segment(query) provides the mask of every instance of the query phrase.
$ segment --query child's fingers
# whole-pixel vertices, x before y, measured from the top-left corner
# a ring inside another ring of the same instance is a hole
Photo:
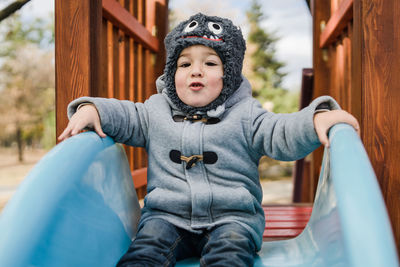
[[[349,113],[345,111],[343,111],[345,115],[343,122],[344,122],[350,125],[355,129],[358,134],[359,136],[360,134],[360,127],[358,121],[354,116]]]
[[[62,141],[79,133],[84,127],[84,125],[82,128],[82,123],[76,122],[71,120],[69,124],[68,124],[66,128],[63,132],[58,138],[61,142]]]
[[[62,141],[69,137],[69,130],[67,127],[60,135],[58,138],[59,141]]]
[[[72,136],[71,134],[72,128],[71,123],[69,123],[62,133],[58,138],[59,141],[63,141],[68,138]]]
[[[94,125],[94,129],[95,131],[100,137],[105,138],[106,136],[106,135],[102,130],[100,123],[95,123]]]
[[[316,129],[317,135],[319,139],[320,143],[326,147],[329,147],[329,140],[327,135],[326,130],[319,128],[321,129]]]

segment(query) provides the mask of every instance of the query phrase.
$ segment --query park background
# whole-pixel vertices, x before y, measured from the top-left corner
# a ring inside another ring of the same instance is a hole
[[[54,0],[30,0],[14,14],[0,21],[0,193],[0,209],[5,205],[20,183],[42,156],[56,144],[55,127],[54,13]],[[254,95],[258,98],[265,108],[275,112],[292,112],[298,110],[299,97],[302,69],[312,66],[312,34],[311,15],[305,1],[294,0],[242,1],[195,1],[169,0],[170,16],[170,28],[194,13],[201,12],[206,14],[227,17],[233,20],[236,25],[240,26],[247,40],[247,48],[244,73],[251,80],[254,90]],[[264,203],[286,203],[291,201],[293,162],[283,163],[264,158],[260,165],[260,174],[264,189]],[[0,11],[15,1],[0,0]]]

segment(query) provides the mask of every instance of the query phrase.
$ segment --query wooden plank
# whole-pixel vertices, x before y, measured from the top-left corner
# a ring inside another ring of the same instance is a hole
[[[312,211],[312,207],[311,204],[305,204],[303,205],[294,205],[286,206],[288,205],[282,206],[274,206],[264,205],[263,208],[265,211],[272,212],[285,212],[283,213],[292,212],[300,213],[303,212],[309,213]]]
[[[146,99],[150,97],[155,92],[154,87],[155,89],[155,65],[153,61],[154,57],[150,50],[147,49],[145,52],[145,59],[146,65],[145,69],[146,77],[146,81],[144,91],[144,99]],[[145,25],[147,30],[154,36],[155,36],[155,16],[156,18],[155,9],[155,4],[154,0],[148,0],[147,2],[146,0],[145,17]]]
[[[154,52],[158,52],[159,48],[159,43],[157,38],[153,37],[149,31],[136,19],[124,8],[117,1],[113,0],[103,0],[103,16],[109,20],[115,25],[143,45]]]
[[[361,133],[363,142],[370,158],[381,188],[392,224],[397,247],[400,252],[400,163],[400,144],[399,140],[400,126],[398,115],[400,111],[400,75],[396,74],[400,66],[400,22],[400,1],[380,0],[362,1],[358,0],[354,3],[359,17],[353,34],[359,34],[359,45],[358,49],[362,49],[361,53],[360,66],[361,71],[360,75],[362,92],[362,126]]]
[[[126,99],[126,94],[125,96],[126,90],[126,54],[125,56],[126,45],[124,33],[120,30],[118,32],[119,39],[118,40],[118,55],[119,55],[118,59],[119,73],[118,71],[119,79],[119,99],[124,100]]]
[[[266,221],[308,221],[310,217],[310,215],[298,215],[294,214],[280,215],[270,215],[266,214]]]
[[[136,66],[137,76],[136,83],[137,81],[137,87],[135,93],[136,95],[135,102],[142,102],[144,101],[143,97],[145,88],[144,89],[145,79],[145,74],[144,70],[145,62],[144,53],[145,47],[140,43],[138,43],[137,52],[136,56],[137,60]],[[137,5],[137,17],[138,21],[141,25],[145,25],[144,16],[145,4],[142,0],[138,0]],[[135,148],[136,151],[135,156],[135,165],[137,169],[143,167],[143,160],[144,155],[140,148]]]
[[[313,58],[314,80],[313,98],[323,95],[328,95],[330,86],[329,63],[326,59],[326,55],[327,51],[321,50],[319,46],[319,38],[313,38]],[[309,200],[307,201],[313,201],[315,194],[320,172],[320,170],[323,154],[323,148],[321,147],[314,151],[310,157],[311,159],[310,170],[309,189],[309,193],[303,196]],[[329,1],[311,0],[311,6],[313,17],[313,36],[316,37],[321,35],[321,22],[329,20],[329,12],[330,8]]]
[[[296,161],[293,174],[294,185],[293,190],[293,202],[297,203],[305,201],[307,202],[312,201],[302,196],[308,195],[309,188],[303,186],[309,181],[303,181],[311,179],[309,176],[305,176],[304,173],[305,159],[301,159]],[[313,69],[307,68],[302,70],[302,80],[300,96],[300,104],[299,109],[306,107],[312,100],[314,80],[314,73]]]
[[[108,38],[107,40],[108,32],[108,26],[109,22],[104,18],[102,18],[101,41],[100,39],[101,45],[101,52],[100,52],[102,63],[100,69],[101,67],[101,73],[100,77],[101,81],[101,87],[97,90],[97,94],[94,96],[103,97],[108,97],[108,82],[109,84],[108,77],[108,63],[110,59],[109,56],[110,56],[108,52]]]
[[[147,183],[147,168],[140,168],[142,169],[137,169],[132,171],[132,178],[133,176],[134,184],[135,188],[139,188],[145,186]]]
[[[118,68],[119,70],[117,74],[115,74],[119,76],[119,81],[118,85],[119,89],[119,99],[124,100],[126,99],[126,85],[127,81],[126,76],[127,69],[126,62],[126,37],[124,32],[120,29],[118,29]],[[125,9],[125,0],[119,0],[119,3],[121,7],[129,13],[129,11]]]
[[[265,213],[266,223],[265,229],[263,235],[263,240],[265,241],[286,239],[295,237],[301,233],[306,226],[309,220],[312,210],[312,204],[296,204],[292,205],[281,205],[271,206],[267,205],[262,207]]]
[[[55,3],[55,63],[56,81],[56,136],[59,136],[68,124],[68,120],[66,113],[68,103],[74,99],[81,96],[90,95],[93,89],[101,86],[99,77],[100,73],[100,43],[99,43],[101,28],[101,0],[81,1],[68,1],[56,0]]]
[[[338,8],[330,18],[324,30],[320,36],[320,48],[326,47],[334,41],[335,41],[338,36],[342,33],[343,29],[347,26],[348,22],[353,19],[353,0],[343,0],[340,4]]]
[[[266,228],[269,229],[304,229],[307,224],[308,221],[267,221],[266,224]]]
[[[312,211],[311,209],[309,210],[265,210],[264,208],[264,212],[265,212],[267,216],[278,215],[306,215],[310,216],[310,215]]]
[[[129,60],[128,67],[129,71],[128,72],[128,98],[130,101],[134,101],[135,81],[136,83],[135,76],[135,43],[133,38],[129,36],[129,57],[128,62]],[[132,171],[134,168],[134,148],[130,147],[128,152],[127,154],[131,169]],[[129,12],[133,17],[134,13],[134,1],[128,1],[128,6],[127,8]]]
[[[304,230],[302,229],[266,229],[263,234],[263,238],[264,240],[267,238],[271,239],[272,238],[276,239],[279,238],[279,239],[286,238],[292,238],[298,236]]]
[[[362,36],[361,32],[363,27],[361,18],[362,18],[361,6],[359,1],[355,1],[353,8],[354,15],[352,27],[350,28],[349,33],[352,41],[351,46],[351,58],[352,62],[351,75],[352,78],[351,83],[352,92],[351,105],[351,113],[358,119],[360,126],[361,132],[365,131],[364,130],[362,115],[362,64],[363,51],[361,38]]]
[[[163,41],[168,31],[168,0],[155,0],[155,29],[154,29],[156,36],[159,41],[159,45],[160,49],[155,60],[155,78],[156,78],[162,75],[164,71],[164,67],[166,60],[166,54]],[[154,91],[155,93],[155,88]]]
[[[106,36],[107,44],[107,60],[108,58],[107,65],[107,83],[108,81],[107,88],[107,97],[109,98],[113,98],[114,96],[114,67],[113,63],[114,59],[114,49],[113,28],[114,28],[112,23],[108,21],[107,22],[107,38]]]

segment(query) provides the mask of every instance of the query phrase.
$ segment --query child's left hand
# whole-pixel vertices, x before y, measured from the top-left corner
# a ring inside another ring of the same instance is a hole
[[[360,131],[359,124],[357,120],[354,116],[347,112],[343,110],[333,110],[331,111],[322,112],[314,114],[314,127],[318,136],[319,140],[325,147],[329,147],[329,140],[327,134],[329,129],[334,125],[338,123],[345,123],[349,124],[353,127],[360,136]]]

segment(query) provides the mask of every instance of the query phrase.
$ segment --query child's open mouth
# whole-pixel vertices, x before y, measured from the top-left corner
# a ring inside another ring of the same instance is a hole
[[[189,89],[196,91],[200,90],[205,86],[201,83],[199,82],[192,82],[189,87],[191,88]]]

